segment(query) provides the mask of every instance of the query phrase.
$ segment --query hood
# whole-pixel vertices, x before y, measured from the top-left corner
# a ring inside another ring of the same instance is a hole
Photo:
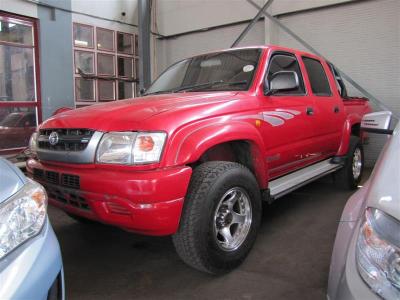
[[[4,201],[10,197],[23,187],[26,182],[25,178],[21,171],[10,162],[2,158],[0,158],[0,203],[4,202]]]
[[[177,112],[184,109],[203,107],[230,100],[238,92],[213,92],[211,93],[181,93],[175,94],[153,95],[131,99],[115,101],[107,103],[94,105],[61,113],[54,116],[43,123],[41,128],[89,128],[103,131],[116,130],[130,130],[142,127],[144,121],[154,116],[167,112]]]
[[[374,207],[383,211],[399,220],[400,220],[400,157],[399,153],[400,149],[400,121],[393,134],[383,150],[371,176],[370,189],[367,198],[367,206]]]

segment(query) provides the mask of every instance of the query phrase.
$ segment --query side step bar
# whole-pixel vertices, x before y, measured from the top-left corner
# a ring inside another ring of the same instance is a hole
[[[281,197],[291,192],[296,189],[309,183],[317,179],[335,171],[342,168],[343,164],[335,164],[331,163],[332,159],[327,159],[289,174],[273,180],[269,182],[269,186],[270,196],[272,201]]]

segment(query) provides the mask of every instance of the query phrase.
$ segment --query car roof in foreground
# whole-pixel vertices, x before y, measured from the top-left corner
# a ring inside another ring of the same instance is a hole
[[[10,162],[5,159],[0,157],[0,203],[4,202],[4,201],[10,197],[23,187],[26,182],[26,179],[22,172]]]

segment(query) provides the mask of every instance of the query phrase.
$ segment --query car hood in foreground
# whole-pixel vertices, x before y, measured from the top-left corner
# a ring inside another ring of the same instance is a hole
[[[20,189],[22,188],[26,181],[25,177],[20,170],[7,160],[0,158],[0,203],[4,202],[7,199],[14,194]]]

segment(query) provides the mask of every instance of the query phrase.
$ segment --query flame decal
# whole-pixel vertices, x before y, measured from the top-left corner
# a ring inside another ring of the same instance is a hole
[[[288,109],[277,109],[273,111],[265,111],[258,114],[250,115],[244,115],[233,118],[236,119],[254,119],[263,121],[269,124],[274,127],[284,125],[286,120],[288,120],[292,119],[301,114],[301,112],[299,111]]]

